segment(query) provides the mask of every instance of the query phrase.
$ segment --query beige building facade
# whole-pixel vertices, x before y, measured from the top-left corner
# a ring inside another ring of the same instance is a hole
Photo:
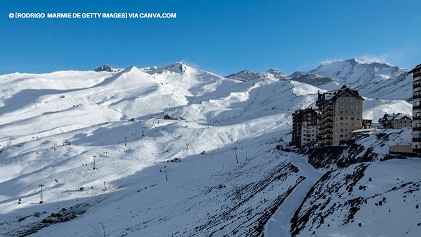
[[[319,108],[320,113],[319,128],[320,133],[319,137],[323,145],[337,145],[342,141],[346,141],[352,139],[352,131],[363,128],[362,109],[362,104],[364,100],[358,93],[358,91],[349,88],[344,85],[340,90],[331,92],[319,93],[318,98],[317,105]]]

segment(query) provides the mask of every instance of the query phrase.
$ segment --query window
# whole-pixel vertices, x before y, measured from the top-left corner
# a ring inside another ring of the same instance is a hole
[[[354,117],[350,117],[351,120],[354,120]]]
[[[340,120],[343,120],[343,117],[340,117]]]

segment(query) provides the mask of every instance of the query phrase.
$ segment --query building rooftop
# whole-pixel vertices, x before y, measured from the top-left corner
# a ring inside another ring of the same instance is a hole
[[[350,88],[345,85],[343,85],[340,90],[334,91],[330,91],[322,93],[320,93],[324,95],[324,99],[327,100],[335,99],[339,96],[346,92],[349,92],[355,96],[364,100],[359,94],[357,90],[354,90]]]
[[[402,119],[406,117],[410,119],[412,119],[412,116],[408,114],[398,113],[394,114],[385,114],[383,117],[383,119],[391,121],[394,120],[398,120]]]
[[[421,70],[421,64],[418,64],[415,68],[408,72],[408,74],[410,74],[416,71],[417,71]]]

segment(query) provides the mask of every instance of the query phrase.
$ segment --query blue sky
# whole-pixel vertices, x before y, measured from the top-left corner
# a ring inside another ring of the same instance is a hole
[[[310,70],[324,61],[360,57],[382,60],[402,67],[411,68],[421,62],[421,44],[420,13],[421,1],[417,0],[287,0],[283,1],[277,0],[129,0],[0,0],[0,74],[15,72],[46,72],[71,69],[88,70],[104,64],[116,67],[164,65],[177,61],[184,61],[196,67],[224,75],[244,69],[263,71],[273,67],[289,74],[297,70]],[[8,19],[9,12],[177,12],[177,19]]]

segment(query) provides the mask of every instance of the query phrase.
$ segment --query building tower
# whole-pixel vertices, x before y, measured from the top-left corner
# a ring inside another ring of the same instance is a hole
[[[412,136],[412,149],[416,156],[420,156],[421,158],[421,64],[419,64],[413,69],[408,73],[411,74],[412,72],[413,78],[413,114],[412,129],[413,127]]]
[[[321,144],[326,146],[337,145],[342,141],[351,140],[353,131],[363,128],[362,110],[362,106],[364,99],[359,95],[357,90],[353,90],[343,85],[340,90],[320,93],[318,93],[318,99],[316,103],[319,109],[319,115],[320,119],[318,120],[319,138]]]
[[[317,141],[317,112],[311,108],[296,110],[293,114],[293,123],[292,140],[292,144],[300,148],[304,146],[308,143]]]

